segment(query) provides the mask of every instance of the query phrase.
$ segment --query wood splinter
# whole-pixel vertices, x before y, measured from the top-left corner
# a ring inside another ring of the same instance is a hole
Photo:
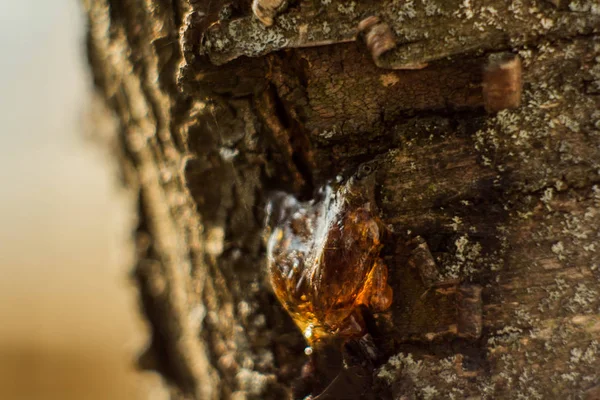
[[[438,268],[426,242],[422,237],[417,236],[408,242],[408,245],[412,247],[411,254],[408,260],[409,266],[416,269],[419,273],[421,279],[426,288],[428,289],[440,282],[440,278]]]
[[[483,94],[485,110],[490,113],[495,113],[505,109],[511,109],[519,107],[521,102],[522,86],[522,64],[519,56],[511,53],[497,53],[489,56],[483,72]]]

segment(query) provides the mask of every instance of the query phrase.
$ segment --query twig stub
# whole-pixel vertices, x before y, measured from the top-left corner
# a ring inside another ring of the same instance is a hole
[[[521,101],[522,87],[522,65],[519,56],[511,53],[497,53],[489,56],[483,72],[483,89],[484,105],[487,112],[494,113],[502,110],[515,108],[519,106]]]

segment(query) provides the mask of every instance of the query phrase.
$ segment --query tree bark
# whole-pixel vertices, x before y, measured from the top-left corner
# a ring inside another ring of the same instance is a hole
[[[120,125],[114,147],[126,183],[139,193],[139,224],[134,234],[138,260],[133,271],[143,310],[152,329],[152,340],[140,361],[142,367],[160,370],[175,399],[270,399],[291,398],[302,380],[306,342],[272,292],[266,267],[264,237],[265,205],[273,189],[310,200],[316,189],[372,159],[382,160],[377,171],[377,207],[392,236],[383,251],[395,300],[389,310],[372,316],[369,335],[380,356],[370,363],[347,361],[340,373],[346,383],[320,388],[321,398],[457,399],[466,398],[599,399],[600,391],[600,7],[596,1],[524,0],[297,1],[273,14],[274,25],[267,27],[253,15],[250,1],[148,0],[83,0],[89,23],[87,48],[95,86]],[[485,95],[483,68],[491,54],[505,52],[518,55],[522,61],[523,93],[520,107],[491,114]],[[413,243],[416,237],[442,280],[456,283],[428,288],[415,268]],[[380,56],[358,24],[369,16],[377,16],[392,45]],[[350,386],[351,394],[336,391]]]

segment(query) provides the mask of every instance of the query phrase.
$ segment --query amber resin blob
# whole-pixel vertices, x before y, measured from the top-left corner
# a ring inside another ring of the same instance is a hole
[[[373,186],[369,186],[369,177],[364,178],[352,177],[345,183],[321,188],[316,199],[309,202],[301,202],[292,196],[280,193],[274,196],[267,209],[269,224],[269,235],[267,244],[268,270],[275,294],[301,330],[311,346],[326,336],[357,336],[363,333],[364,327],[358,307],[363,304],[376,313],[388,309],[392,300],[392,291],[387,282],[387,268],[380,257],[381,237],[384,227],[374,213]]]

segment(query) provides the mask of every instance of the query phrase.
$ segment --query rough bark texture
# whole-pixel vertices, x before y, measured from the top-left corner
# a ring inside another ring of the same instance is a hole
[[[382,161],[378,171],[378,210],[395,235],[384,251],[394,295],[393,307],[373,318],[371,335],[381,357],[373,363],[347,362],[343,376],[354,398],[426,399],[445,398],[600,398],[600,23],[600,7],[596,1],[488,0],[295,1],[266,28],[252,14],[250,1],[198,0],[83,0],[89,20],[88,52],[96,86],[120,125],[116,146],[126,182],[139,192],[139,225],[135,233],[138,259],[134,274],[153,336],[141,365],[161,371],[176,398],[290,398],[306,359],[303,338],[272,293],[266,272],[263,239],[264,208],[269,192],[277,188],[309,199],[316,188],[378,156]],[[519,54],[523,62],[524,93],[521,107],[491,115],[484,113],[481,83],[484,58],[500,50]],[[462,282],[462,286],[427,289],[409,260],[411,240],[418,235],[425,241],[442,279]],[[374,61],[356,30],[360,21],[374,14],[391,27],[397,46]],[[468,316],[482,309],[482,330],[469,331]],[[334,384],[320,398],[350,396],[336,393]],[[476,304],[480,286],[482,303]]]

